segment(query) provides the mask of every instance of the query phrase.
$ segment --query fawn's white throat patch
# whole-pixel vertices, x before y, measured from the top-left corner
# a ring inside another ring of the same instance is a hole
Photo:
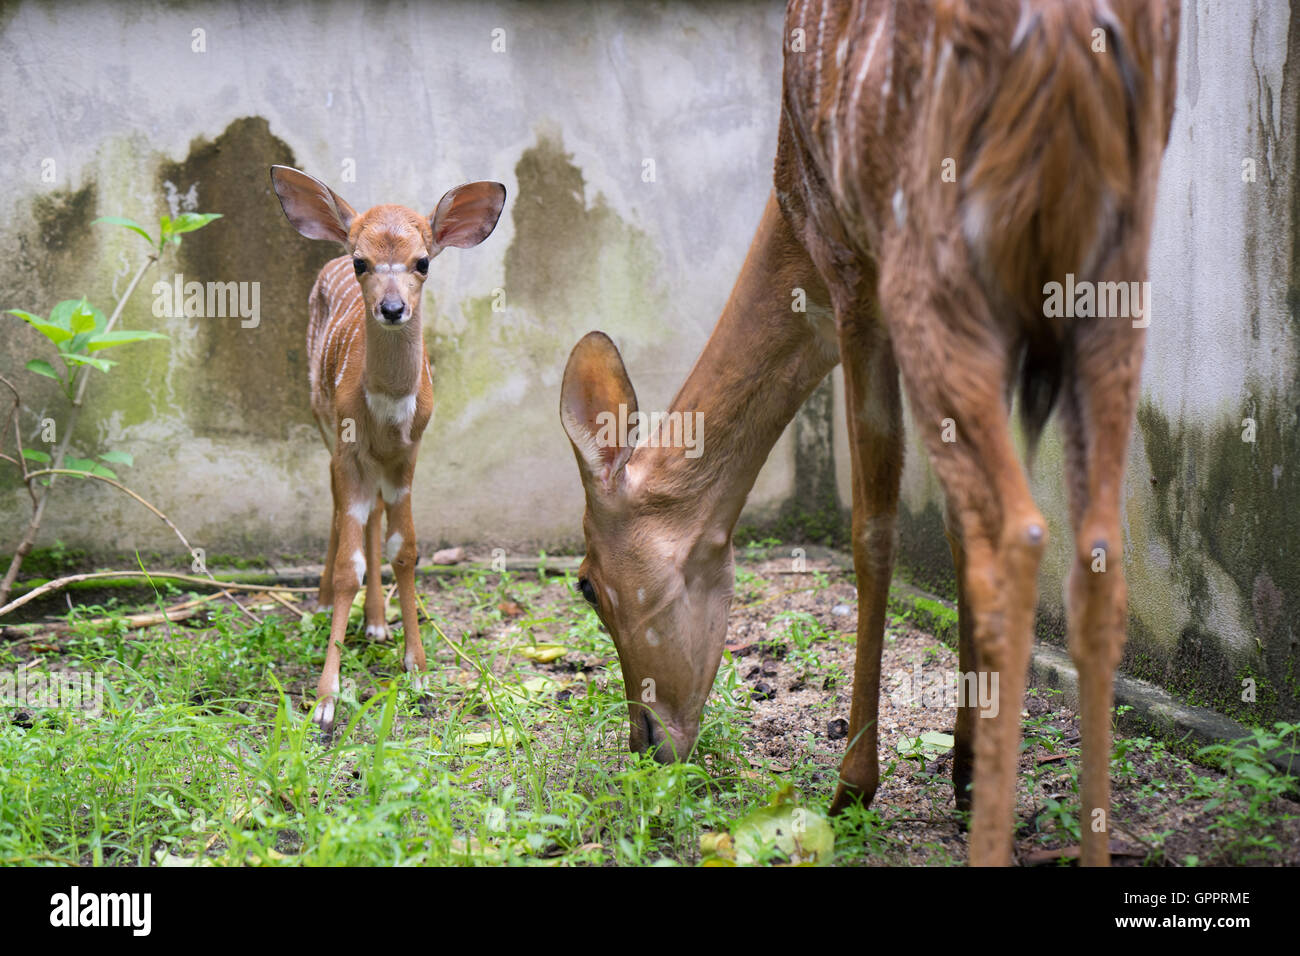
[[[399,426],[410,422],[413,418],[418,396],[414,393],[406,396],[394,397],[383,393],[366,390],[365,395],[366,404],[371,413],[378,421]]]

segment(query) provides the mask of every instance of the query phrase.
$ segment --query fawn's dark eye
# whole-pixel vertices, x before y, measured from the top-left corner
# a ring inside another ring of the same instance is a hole
[[[578,582],[578,588],[583,598],[593,607],[597,606],[596,594],[594,588],[591,583],[587,578],[580,578]]]
[[[365,260],[359,257],[354,257],[353,261],[355,272],[358,277],[362,275],[366,272],[366,265]]]
[[[428,257],[421,257],[416,263],[415,270],[422,274],[427,273],[429,262]]]

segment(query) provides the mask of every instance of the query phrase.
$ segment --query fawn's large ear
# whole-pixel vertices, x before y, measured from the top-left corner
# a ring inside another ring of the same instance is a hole
[[[498,222],[506,197],[506,189],[502,183],[481,181],[458,186],[448,191],[428,218],[433,232],[435,246],[440,249],[449,246],[464,248],[476,246],[490,235]]]
[[[628,423],[637,421],[637,399],[619,352],[609,337],[602,332],[594,331],[584,336],[573,349],[566,365],[561,392],[560,416],[575,453],[584,484],[609,492],[621,474],[635,446],[635,428]]]
[[[351,224],[357,215],[353,208],[322,182],[298,170],[274,164],[271,168],[272,183],[286,217],[298,232],[308,238],[333,240],[346,245]]]

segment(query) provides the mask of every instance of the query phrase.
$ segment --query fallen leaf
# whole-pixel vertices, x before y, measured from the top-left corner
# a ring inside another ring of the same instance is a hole
[[[522,607],[517,602],[511,601],[504,601],[498,604],[498,609],[506,618],[513,618],[521,616],[524,612]]]
[[[519,738],[513,727],[506,727],[488,732],[475,732],[464,735],[461,739],[462,746],[466,748],[495,747],[512,747],[518,744]]]
[[[954,748],[955,742],[953,735],[937,732],[926,732],[915,738],[900,736],[896,749],[901,753],[906,754],[912,753],[918,750],[925,754],[938,755]]]
[[[699,840],[700,850],[705,856],[716,855],[730,858],[734,857],[734,845],[731,835],[725,832],[706,832],[701,834]]]
[[[539,675],[523,682],[520,686],[524,691],[531,695],[540,695],[548,693],[559,688],[559,686],[556,681],[543,675]]]
[[[360,625],[364,619],[365,589],[361,587],[354,598],[349,611],[349,625]],[[386,622],[392,623],[401,619],[401,610],[400,603],[396,600],[387,602],[385,617]]]
[[[472,836],[467,839],[454,838],[451,842],[451,851],[455,854],[471,857],[475,857],[497,863],[505,863],[508,856],[520,857],[526,854],[527,850],[521,841],[512,841],[504,845],[497,843],[483,843],[476,837]]]
[[[465,559],[465,550],[461,547],[454,547],[452,548],[440,549],[431,556],[431,563],[435,565],[454,565],[459,563]]]
[[[561,657],[570,649],[563,645],[550,643],[537,643],[539,644],[523,645],[517,648],[519,654],[523,657],[541,663],[549,663]]]
[[[772,859],[774,849],[779,860],[774,865],[809,865],[829,863],[834,847],[834,833],[829,823],[820,814],[796,804],[797,794],[792,785],[786,784],[770,796],[768,805],[753,811],[732,826],[730,834],[706,833],[701,838],[702,866],[752,865],[763,859]]]
[[[210,867],[215,865],[208,857],[186,857],[160,850],[155,858],[157,867]]]
[[[768,856],[773,847],[789,862],[785,865],[816,864],[829,862],[834,846],[834,835],[831,826],[823,817],[809,809],[782,802],[779,806],[761,808],[749,814],[732,829],[735,851],[735,862],[739,865],[752,865]]]

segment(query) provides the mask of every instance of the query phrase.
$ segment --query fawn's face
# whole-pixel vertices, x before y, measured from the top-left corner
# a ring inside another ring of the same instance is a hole
[[[583,523],[587,554],[579,570],[579,590],[609,631],[619,655],[628,701],[631,751],[652,753],[661,763],[687,759],[698,737],[701,717],[723,650],[734,578],[730,534],[702,527],[695,516],[675,517],[664,498],[644,482],[646,470],[631,445],[604,425],[618,420],[620,404],[630,413],[636,410],[636,399],[615,346],[603,333],[592,332],[578,343],[570,357],[562,386],[561,417],[575,452],[587,500]]]
[[[304,237],[339,241],[352,257],[368,316],[379,328],[398,329],[418,313],[421,291],[432,259],[448,246],[467,248],[479,244],[494,231],[507,195],[503,184],[485,181],[466,184],[448,191],[427,217],[399,205],[379,205],[359,216],[350,205],[319,180],[289,167],[271,166],[272,183],[287,219]]]
[[[362,291],[367,316],[380,328],[398,328],[404,325],[418,312],[421,293],[434,251],[433,235],[429,222],[405,207],[384,204],[373,208],[352,222],[346,245],[352,256],[355,272]]]

